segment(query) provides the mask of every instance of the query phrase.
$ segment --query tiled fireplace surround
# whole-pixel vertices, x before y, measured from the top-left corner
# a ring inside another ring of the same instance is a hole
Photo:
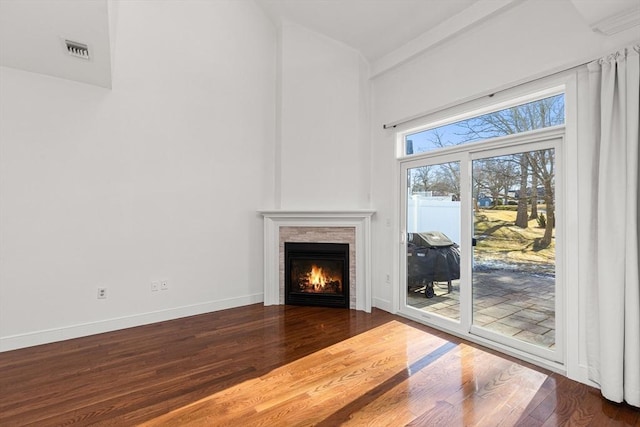
[[[264,218],[264,305],[284,305],[284,242],[349,243],[349,260],[350,308],[370,312],[372,299],[371,286],[371,273],[370,220],[374,212],[370,210],[342,211],[260,211]]]

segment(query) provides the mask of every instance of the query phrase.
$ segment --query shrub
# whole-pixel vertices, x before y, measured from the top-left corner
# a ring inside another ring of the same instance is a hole
[[[538,227],[541,228],[546,228],[546,218],[544,214],[540,213],[537,219]]]

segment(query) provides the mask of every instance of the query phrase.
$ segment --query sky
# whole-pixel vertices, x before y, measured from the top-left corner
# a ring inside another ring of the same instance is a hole
[[[476,137],[472,139],[465,135],[469,131],[468,127],[473,121],[478,119],[478,117],[460,121],[446,125],[408,135],[405,138],[407,150],[406,154],[416,154],[440,148],[436,143],[438,134],[444,146],[449,146],[481,140],[482,138]],[[517,107],[522,109],[542,101],[548,100],[553,103],[558,109],[556,114],[551,114],[550,122],[547,126],[564,123],[564,94],[560,94],[545,99],[524,104]],[[505,109],[497,112],[498,113],[508,114],[509,109]],[[488,116],[495,113],[489,113],[481,117]],[[413,149],[409,153],[411,144]],[[407,143],[412,140],[412,144]]]

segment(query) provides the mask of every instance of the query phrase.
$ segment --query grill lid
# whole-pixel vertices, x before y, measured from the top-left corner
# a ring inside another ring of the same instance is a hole
[[[409,233],[409,242],[417,246],[436,247],[447,247],[455,244],[443,233],[436,231],[428,231],[430,232],[414,233]]]

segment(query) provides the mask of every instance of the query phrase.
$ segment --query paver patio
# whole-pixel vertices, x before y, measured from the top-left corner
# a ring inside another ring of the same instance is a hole
[[[473,272],[474,287],[474,307],[473,324],[530,343],[551,349],[555,348],[555,280],[553,276],[513,270],[488,270]],[[407,305],[453,319],[460,320],[459,299],[460,280],[454,280],[452,293],[447,293],[447,283],[441,283],[435,286],[435,296],[429,299],[425,298],[423,288],[409,289]]]

